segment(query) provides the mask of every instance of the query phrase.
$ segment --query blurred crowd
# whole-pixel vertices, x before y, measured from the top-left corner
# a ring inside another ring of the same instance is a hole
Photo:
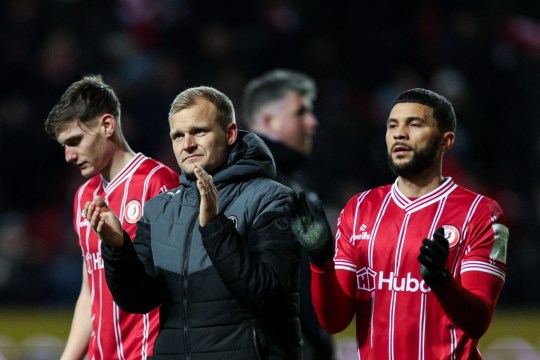
[[[211,85],[230,96],[237,109],[238,120],[241,127],[240,100],[243,87],[252,77],[272,68],[289,68],[307,73],[317,81],[319,92],[314,111],[320,121],[312,159],[306,171],[325,203],[332,222],[349,197],[364,189],[394,181],[384,154],[385,117],[395,96],[406,88],[426,87],[444,95],[454,104],[458,118],[457,144],[445,159],[445,175],[452,176],[460,184],[496,199],[508,216],[510,227],[507,280],[499,306],[540,304],[540,216],[540,4],[535,1],[418,1],[413,3],[389,0],[370,1],[266,0],[262,1],[184,0],[3,0],[0,6],[0,169],[0,304],[72,305],[78,295],[81,275],[81,257],[72,223],[71,207],[75,189],[83,180],[77,169],[64,163],[63,149],[43,132],[43,121],[66,87],[85,74],[99,74],[115,88],[121,101],[123,130],[133,149],[154,157],[177,170],[168,135],[167,113],[172,99],[188,86]]]

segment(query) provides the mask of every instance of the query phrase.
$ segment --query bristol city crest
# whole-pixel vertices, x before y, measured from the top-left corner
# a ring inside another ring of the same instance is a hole
[[[449,247],[451,248],[458,244],[460,239],[460,234],[459,230],[456,226],[447,224],[443,225],[445,236],[449,243]]]
[[[139,200],[132,200],[127,203],[126,207],[125,218],[126,222],[127,222],[131,224],[135,224],[140,218],[142,214],[142,206]]]

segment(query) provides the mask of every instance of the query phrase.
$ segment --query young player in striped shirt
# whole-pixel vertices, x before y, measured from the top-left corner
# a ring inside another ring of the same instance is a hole
[[[104,83],[100,76],[86,76],[69,87],[49,114],[45,124],[45,131],[64,147],[66,162],[77,166],[83,176],[89,179],[77,189],[74,202],[74,227],[78,236],[83,258],[83,277],[81,290],[75,309],[69,336],[61,360],[83,359],[88,354],[88,360],[144,360],[153,355],[153,346],[159,327],[159,309],[146,314],[129,314],[119,309],[114,302],[106,283],[101,255],[100,240],[82,214],[84,204],[96,195],[102,196],[122,222],[123,229],[134,238],[137,220],[141,217],[145,202],[159,193],[178,187],[179,176],[174,171],[157,161],[131,150],[122,133],[120,118],[120,104],[112,88]]]
[[[457,185],[451,178],[442,176],[443,155],[454,145],[456,120],[452,105],[443,97],[426,89],[413,89],[398,95],[387,121],[386,142],[390,167],[397,176],[395,183],[363,192],[350,199],[340,214],[334,245],[330,238],[324,246],[308,242],[311,237],[299,237],[311,256],[313,303],[321,324],[330,333],[341,332],[355,318],[359,359],[482,359],[477,347],[479,339],[489,327],[499,295],[504,284],[506,268],[506,251],[509,232],[504,215],[495,201]]]

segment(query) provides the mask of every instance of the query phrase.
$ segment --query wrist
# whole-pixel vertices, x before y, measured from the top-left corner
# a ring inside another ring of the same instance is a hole
[[[437,288],[446,283],[447,283],[450,278],[450,275],[448,270],[446,266],[445,267],[434,273],[429,273],[424,279],[427,285],[432,289]]]
[[[310,267],[313,272],[320,273],[325,273],[334,269],[334,263],[332,259],[331,259],[319,264],[310,263]]]

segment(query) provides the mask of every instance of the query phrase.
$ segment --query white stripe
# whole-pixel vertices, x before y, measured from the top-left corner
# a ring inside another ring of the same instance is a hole
[[[394,359],[395,356],[394,351],[394,332],[395,318],[396,296],[397,296],[396,292],[392,290],[391,303],[390,302],[389,315],[389,328],[388,333],[389,331],[388,337],[389,335],[388,342],[389,340],[388,349],[389,353],[388,355],[389,359]]]
[[[407,230],[410,217],[407,213],[404,218],[398,235],[396,247],[395,257],[394,274],[396,277],[400,275],[399,274],[400,262],[403,250],[404,242],[406,235]]]
[[[101,333],[103,314],[103,294],[102,296],[103,284],[102,277],[100,274],[99,269],[93,270],[92,268],[92,274],[91,278],[92,282],[91,291],[91,302],[92,304],[97,300],[95,299],[96,295],[96,285],[99,290],[99,313],[96,320],[98,324],[97,329],[93,329],[96,334],[97,347],[100,355],[100,359],[104,359],[104,353],[101,341]],[[86,239],[86,248],[90,250],[90,234],[94,231],[88,228]],[[99,184],[94,191],[93,197],[95,197],[99,191],[102,187],[103,181],[101,180]],[[97,251],[98,249],[98,256],[101,257],[101,241],[98,237]],[[98,284],[95,284],[97,280]]]
[[[418,352],[419,356],[418,357],[419,360],[423,360],[425,356],[425,351],[426,318],[426,310],[427,294],[422,292],[420,300],[420,307],[419,311],[420,317],[419,321],[418,336],[419,341],[418,346],[419,347]]]
[[[412,201],[407,197],[405,196],[399,191],[397,183],[398,183],[398,179],[396,178],[391,188],[391,193],[394,200],[398,206],[402,209],[403,209]]]
[[[141,199],[141,203],[144,209],[144,205],[146,201],[147,201],[146,196],[148,193],[147,191],[149,183],[155,173],[160,169],[164,167],[163,165],[159,165],[155,167],[148,173],[148,174],[144,182],[143,191],[143,193]]]
[[[367,191],[362,193],[358,196],[356,205],[354,218],[353,221],[353,231],[350,239],[348,240],[352,243],[353,243],[355,238],[356,238],[356,233],[358,216],[358,212],[361,204],[363,200],[367,195],[370,191]]]
[[[425,195],[415,200],[408,206],[407,206],[405,210],[410,213],[418,211],[440,200],[441,198],[446,197],[457,188],[457,185],[452,182],[448,182],[448,181],[440,186],[431,193]]]
[[[389,203],[392,198],[390,191],[385,197],[381,205],[381,207],[374,222],[374,226],[368,246],[368,265],[371,269],[374,267],[373,263],[373,259],[374,245],[377,235],[379,226]],[[372,292],[372,308],[370,322],[370,340],[371,346],[373,346],[374,326],[374,320],[375,308],[374,310],[375,302],[375,292]]]
[[[453,181],[451,177],[447,177],[441,185],[429,193],[422,196],[414,200],[411,200],[400,192],[398,185],[398,179],[396,179],[392,186],[391,191],[392,197],[397,205],[405,211],[409,213],[412,213],[422,209],[438,201],[443,197],[447,197],[452,191],[458,187]]]
[[[98,270],[92,272],[93,276],[92,277],[93,286],[92,287],[92,303],[94,303],[95,292],[94,290],[96,286],[95,282],[97,277],[99,292],[101,298],[99,300],[99,312],[98,319],[96,319],[98,323],[98,327],[96,336],[99,353],[102,360],[104,357],[104,353],[101,341],[101,331],[103,315],[103,289],[102,278],[99,274]],[[101,249],[101,240],[98,240],[98,249]],[[97,251],[100,253],[100,250]]]
[[[120,213],[118,214],[118,218],[119,218],[122,224],[122,226],[124,226],[125,220],[125,215],[127,202],[127,198],[129,193],[130,184],[132,179],[132,174],[130,174],[129,178],[126,179],[123,191],[122,199],[120,203],[121,205],[120,209]]]
[[[378,214],[375,220],[374,225],[369,242],[368,249],[368,263],[369,267],[374,268],[373,254],[375,242],[380,224],[383,218],[389,203],[391,199],[391,195],[392,194],[388,193],[382,203]]]
[[[506,274],[505,271],[496,266],[492,264],[479,261],[467,261],[462,264],[461,270],[461,274],[467,272],[476,271],[491,274],[501,278],[504,282]]]
[[[131,176],[134,171],[138,168],[141,163],[149,158],[138,152],[135,157],[128,163],[124,169],[120,171],[121,172],[114,177],[111,181],[107,187],[106,192],[108,194],[112,193],[116,187],[122,183],[126,177]]]
[[[451,360],[455,360],[456,359],[457,339],[457,335],[455,323],[450,326],[450,333],[451,345],[450,358]]]
[[[456,252],[457,255],[455,259],[455,262],[452,267],[451,272],[454,277],[456,277],[458,270],[459,264],[458,260],[463,258],[464,254],[461,253],[466,249],[463,248],[466,243],[467,238],[468,234],[468,230],[469,224],[473,216],[482,197],[481,195],[478,195],[473,201],[470,207],[463,223],[462,228],[461,240],[458,245]]]
[[[343,270],[350,271],[354,273],[356,273],[356,267],[352,267],[343,265],[339,265],[336,263],[334,268],[337,270]]]
[[[444,212],[444,209],[448,196],[445,196],[439,199],[440,201],[435,214],[432,221],[429,232],[428,237],[432,239],[433,237],[434,232],[437,230],[436,227],[439,222],[443,212]]]
[[[143,331],[143,335],[141,353],[141,359],[143,360],[147,358],[148,344],[149,331],[150,325],[149,315],[148,313],[143,315],[143,326],[144,324]]]
[[[371,300],[370,325],[370,347],[373,348],[374,342],[373,344],[374,332],[374,326],[373,321],[374,323],[374,318],[373,314],[375,313],[375,298],[376,296],[374,291],[373,291],[371,296]]]

